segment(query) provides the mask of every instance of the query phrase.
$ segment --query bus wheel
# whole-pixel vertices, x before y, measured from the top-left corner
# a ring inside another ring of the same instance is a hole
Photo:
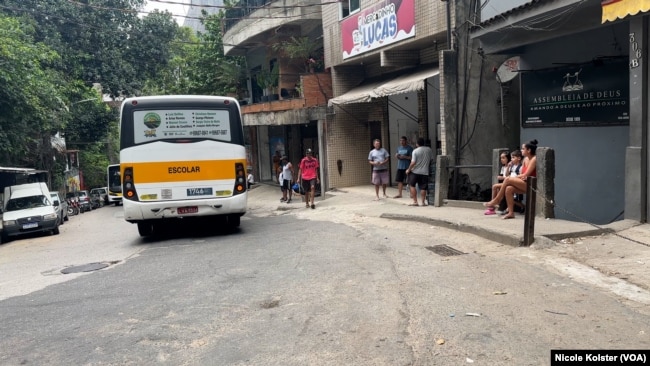
[[[240,225],[240,216],[238,215],[229,215],[228,218],[228,225],[233,228],[241,226]]]
[[[137,224],[139,235],[143,237],[149,236],[153,235],[154,227],[153,223],[144,221],[146,222],[138,222]]]

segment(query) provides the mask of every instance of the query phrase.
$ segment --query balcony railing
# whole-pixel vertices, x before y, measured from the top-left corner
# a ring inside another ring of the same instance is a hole
[[[277,0],[241,0],[235,5],[231,9],[226,9],[225,16],[225,32],[227,32],[235,26],[238,22],[247,17],[252,13],[268,4],[269,4]]]

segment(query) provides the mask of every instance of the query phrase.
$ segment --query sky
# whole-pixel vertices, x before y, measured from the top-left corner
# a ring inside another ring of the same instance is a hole
[[[185,15],[189,7],[190,0],[165,0],[167,1],[180,4],[173,4],[166,2],[161,2],[157,1],[147,0],[147,4],[145,6],[144,11],[150,12],[155,9],[159,9],[161,11],[167,10],[174,15]],[[184,17],[173,17],[179,25],[182,25],[184,21]]]

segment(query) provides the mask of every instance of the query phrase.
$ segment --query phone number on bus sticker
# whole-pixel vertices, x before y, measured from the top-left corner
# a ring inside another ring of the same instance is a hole
[[[187,191],[187,196],[195,196],[212,195],[213,191],[212,188],[188,188]]]

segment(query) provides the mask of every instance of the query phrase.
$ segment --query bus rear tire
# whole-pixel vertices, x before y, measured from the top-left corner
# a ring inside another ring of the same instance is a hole
[[[137,225],[139,234],[141,237],[145,237],[150,236],[153,234],[154,230],[154,224],[150,222],[145,221],[143,222],[138,222]]]
[[[239,215],[229,215],[227,220],[228,226],[232,227],[230,228],[235,228],[240,226],[240,220],[241,216]]]

